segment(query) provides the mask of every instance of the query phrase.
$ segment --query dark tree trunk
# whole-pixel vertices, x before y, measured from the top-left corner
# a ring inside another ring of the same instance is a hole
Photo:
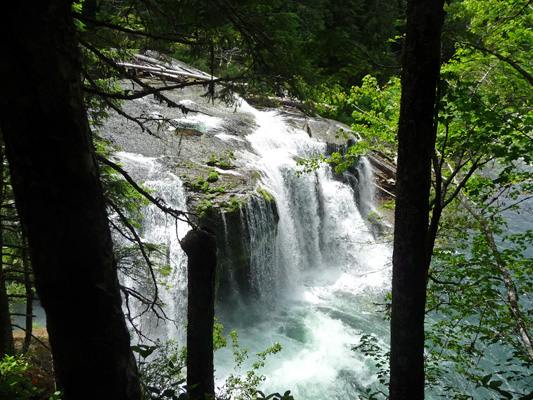
[[[82,14],[90,18],[95,19],[96,17],[97,12],[100,6],[100,0],[86,0],[83,2],[82,13]]]
[[[390,400],[415,400],[424,398],[424,323],[427,273],[430,260],[427,247],[428,235],[431,162],[435,140],[434,117],[436,93],[440,62],[440,35],[444,16],[443,7],[444,0],[408,0],[407,20],[402,79],[402,93],[398,137],[399,142],[396,193],[396,206],[393,263],[390,377]]]
[[[9,306],[9,299],[7,295],[5,278],[3,268],[3,256],[0,260],[0,359],[6,354],[11,355],[15,352],[10,313]],[[3,148],[3,146],[0,142],[0,206],[5,201],[5,170]],[[3,248],[3,225],[4,221],[0,214],[0,252]]]
[[[9,300],[7,296],[3,269],[3,265],[0,264],[0,359],[6,354],[13,355],[15,351],[9,307]]]
[[[211,233],[201,230],[191,230],[182,241],[181,245],[188,257],[188,315],[187,338],[187,385],[193,388],[188,391],[192,399],[202,398],[206,395],[214,396],[213,336],[214,314],[215,280],[217,246],[215,237]]]
[[[25,336],[22,348],[22,352],[25,353],[27,352],[30,346],[32,337],[33,329],[33,303],[34,299],[33,292],[33,285],[31,281],[31,269],[28,252],[28,246],[27,241],[24,235],[22,235],[22,262],[24,274],[24,283],[26,295],[26,311],[25,324]]]
[[[0,30],[0,85],[2,92],[0,99],[0,124],[4,137],[18,213],[29,244],[36,288],[47,318],[47,326],[58,378],[64,391],[63,399],[97,399],[130,400],[141,399],[137,368],[130,347],[130,339],[122,310],[116,267],[105,208],[105,204],[94,154],[92,139],[82,95],[79,57],[71,13],[71,2],[62,0],[31,0],[24,2],[11,2],[3,7],[3,20]]]

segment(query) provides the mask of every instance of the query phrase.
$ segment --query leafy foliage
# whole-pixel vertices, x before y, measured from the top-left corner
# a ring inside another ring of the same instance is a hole
[[[458,374],[478,387],[496,391],[503,395],[503,391],[523,394],[533,390],[526,377],[530,376],[533,360],[527,353],[520,335],[518,321],[522,320],[530,331],[533,326],[531,315],[532,304],[529,292],[532,282],[532,260],[525,253],[531,245],[532,236],[531,231],[517,234],[504,234],[505,221],[496,215],[477,220],[458,211],[458,217],[468,229],[458,230],[448,236],[449,247],[441,247],[435,251],[428,294],[428,307],[431,322],[428,326],[428,360],[441,368],[440,374],[449,367],[448,375]],[[503,384],[488,384],[490,372],[497,370]],[[504,362],[497,360],[489,361],[492,353],[513,355]],[[521,300],[516,309],[509,294],[520,294]],[[490,235],[498,235],[498,248],[494,246]],[[486,223],[493,220],[489,229]],[[504,284],[507,280],[511,285]]]
[[[31,377],[26,374],[31,365],[22,357],[5,355],[0,361],[0,396],[5,399],[24,400],[34,398],[40,390],[32,385]]]
[[[387,387],[390,373],[389,360],[390,352],[386,351],[375,335],[370,334],[366,334],[361,337],[360,342],[350,350],[359,352],[373,361],[378,371],[377,376],[378,384],[372,386],[364,390],[359,397],[371,400],[377,400],[386,397],[385,390]]]
[[[429,200],[433,210],[433,225],[437,233],[428,287],[426,339],[426,370],[427,388],[441,397],[463,399],[494,395],[503,398],[529,398],[532,389],[529,378],[533,360],[526,350],[524,337],[532,332],[531,307],[531,232],[507,232],[503,213],[526,212],[517,207],[530,198],[532,177],[531,96],[530,22],[532,11],[528,1],[498,2],[461,1],[450,3],[448,26],[455,29],[446,33],[457,41],[457,49],[442,68],[438,112],[436,116],[437,141],[435,146],[433,195]],[[353,106],[365,110],[363,119],[354,112],[354,130],[368,136],[378,131],[385,139],[384,126],[394,126],[398,115],[399,91],[390,99],[391,109],[384,108],[380,88],[371,84],[367,103],[370,109],[362,107],[359,101]],[[339,110],[346,101],[347,96],[338,96]],[[371,347],[374,357],[382,353]],[[378,117],[387,124],[375,124]],[[501,359],[503,354],[509,355],[505,361]],[[466,393],[465,385],[472,389]],[[394,147],[393,136],[389,142]]]
[[[186,351],[180,348],[177,342],[170,340],[164,344],[158,343],[154,346],[140,345],[132,347],[133,351],[139,354],[142,359],[140,363],[141,379],[144,392],[144,396],[147,400],[154,399],[188,399],[185,388],[186,378]],[[148,358],[154,354],[154,357]]]
[[[221,389],[220,397],[225,400],[233,399],[238,400],[267,398],[289,400],[293,398],[288,391],[282,396],[276,393],[267,397],[261,392],[257,390],[258,386],[267,378],[257,373],[258,370],[265,365],[266,356],[276,354],[281,351],[281,345],[276,342],[273,346],[262,352],[256,354],[257,360],[252,365],[252,369],[247,371],[245,375],[236,374],[231,374],[227,379],[225,384]],[[241,348],[238,343],[238,335],[236,331],[231,331],[229,335],[232,340],[232,347],[235,360],[235,365],[234,369],[237,373],[241,368],[244,362],[249,356],[249,349]]]
[[[353,86],[349,93],[337,87],[338,92],[328,98],[329,114],[334,116],[347,109],[351,110],[351,132],[342,131],[337,132],[336,138],[344,137],[350,145],[345,153],[333,152],[331,156],[317,155],[310,158],[298,160],[298,164],[303,166],[303,171],[307,172],[319,168],[322,163],[334,164],[336,173],[340,173],[346,170],[358,160],[360,156],[365,154],[370,150],[377,152],[387,158],[393,159],[396,152],[396,135],[399,112],[399,103],[401,91],[399,78],[393,77],[385,85],[380,86],[376,78],[368,75],[363,78],[360,86]]]
[[[187,348],[179,346],[177,342],[170,340],[163,344],[158,342],[154,345],[139,345],[131,347],[139,356],[145,400],[168,399],[176,400],[189,399],[186,384],[186,370]],[[266,395],[257,388],[266,377],[257,373],[260,368],[264,367],[266,358],[281,351],[281,347],[278,342],[264,351],[257,354],[257,360],[253,363],[252,368],[243,375],[237,373],[249,355],[249,349],[241,348],[238,343],[238,334],[233,329],[229,334],[235,360],[234,369],[236,373],[229,376],[217,396],[217,400],[242,399],[261,399],[284,400],[294,400],[287,390],[283,395],[276,393]],[[227,339],[222,334],[223,328],[221,324],[215,323],[213,334],[214,347],[215,351],[227,346]]]

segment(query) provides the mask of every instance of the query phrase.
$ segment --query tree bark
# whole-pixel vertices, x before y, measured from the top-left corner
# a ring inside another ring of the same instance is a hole
[[[29,349],[31,342],[33,331],[33,303],[34,299],[33,292],[33,285],[31,281],[31,269],[28,251],[28,246],[26,238],[22,234],[22,265],[24,273],[24,283],[26,295],[26,303],[25,332],[25,336],[21,352],[26,353]]]
[[[393,258],[390,376],[390,400],[404,399],[415,400],[424,398],[424,323],[427,274],[430,258],[428,247],[429,200],[431,171],[431,162],[435,140],[434,117],[436,93],[440,62],[440,35],[444,17],[443,6],[444,0],[408,0],[407,5],[407,21],[402,76],[402,93],[398,137],[398,158],[396,192],[395,228]]]
[[[0,360],[5,355],[13,355],[15,351],[9,307],[9,300],[7,296],[2,262],[0,265]]]
[[[23,230],[28,240],[37,291],[46,315],[50,342],[56,367],[56,375],[64,391],[63,399],[97,399],[130,400],[141,399],[137,368],[130,347],[130,339],[122,310],[117,273],[103,195],[93,148],[92,139],[82,95],[79,56],[69,1],[57,0],[25,2],[11,2],[3,8],[0,49],[0,86],[3,90],[0,100],[0,125],[4,135],[16,203]]]
[[[205,395],[214,396],[213,331],[214,317],[215,278],[217,246],[215,236],[208,232],[201,230],[191,230],[182,241],[181,245],[188,257],[188,315],[187,338],[187,384],[189,388],[189,393],[192,399],[203,399]]]
[[[9,303],[9,299],[7,295],[5,275],[4,274],[4,269],[3,256],[0,260],[0,359],[6,354],[11,355],[15,353],[14,341],[13,337]],[[0,206],[5,201],[5,171],[3,146],[0,142]],[[0,215],[0,251],[3,251],[3,216]]]

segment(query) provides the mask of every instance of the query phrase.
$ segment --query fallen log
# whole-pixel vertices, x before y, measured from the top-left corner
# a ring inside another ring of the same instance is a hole
[[[130,69],[134,69],[151,73],[158,76],[163,76],[169,78],[178,79],[181,77],[194,79],[204,81],[211,81],[215,78],[205,74],[191,73],[183,70],[171,69],[160,66],[155,66],[136,64],[124,62],[117,63],[117,64]]]
[[[207,79],[217,79],[209,74],[195,68],[191,67],[184,63],[178,60],[173,59],[171,62],[166,62],[156,58],[140,54],[134,54],[133,57],[142,62],[161,66],[167,69],[191,74],[205,77]]]

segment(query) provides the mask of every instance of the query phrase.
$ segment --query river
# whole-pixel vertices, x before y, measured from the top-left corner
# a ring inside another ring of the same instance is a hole
[[[385,348],[389,330],[378,305],[390,286],[390,248],[384,238],[375,238],[366,217],[374,210],[372,201],[373,185],[371,168],[363,159],[358,166],[358,177],[337,177],[328,166],[311,173],[297,175],[297,159],[326,152],[326,144],[311,138],[306,131],[292,128],[277,111],[257,111],[245,103],[240,106],[255,117],[257,128],[245,137],[252,149],[237,150],[235,156],[259,172],[263,186],[275,199],[279,218],[273,239],[268,246],[260,245],[262,236],[272,233],[272,218],[264,213],[242,213],[242,218],[249,218],[251,273],[249,282],[253,295],[234,297],[217,296],[216,315],[226,334],[233,329],[237,330],[239,347],[249,349],[250,358],[237,371],[231,346],[217,351],[215,357],[215,384],[220,388],[231,373],[245,374],[256,360],[255,354],[265,350],[278,341],[283,351],[267,357],[264,367],[256,372],[267,376],[261,387],[266,393],[291,391],[296,399],[356,399],[358,390],[365,388],[377,378],[372,360],[352,350],[363,335],[373,334]],[[174,269],[169,282],[172,289],[165,294],[172,315],[184,315],[186,294],[184,258],[175,237],[175,227],[172,221],[160,216],[149,207],[142,232],[147,241],[166,243]],[[185,198],[172,192],[184,192],[174,175],[157,168],[157,159],[124,152],[119,154],[126,169],[138,171],[131,174],[144,177],[144,185],[163,191],[158,195],[176,208],[183,209]],[[155,334],[184,341],[184,331],[173,326],[167,330],[159,328]]]

